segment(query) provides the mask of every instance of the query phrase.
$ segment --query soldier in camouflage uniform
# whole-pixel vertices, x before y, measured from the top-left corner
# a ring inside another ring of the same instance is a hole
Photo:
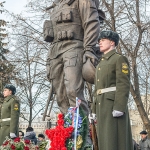
[[[104,53],[101,60],[96,69],[95,86],[95,98],[92,111],[94,115],[95,112],[97,116],[97,132],[98,138],[99,150],[133,150],[132,136],[131,132],[130,121],[128,111],[128,105],[127,107],[128,102],[130,87],[130,74],[129,63],[126,57],[122,55],[117,53],[115,48],[118,44],[119,40],[119,36],[116,32],[110,31],[101,31],[99,39],[100,51]]]
[[[98,39],[99,29],[100,28],[99,19],[97,8],[99,5],[99,0],[55,0],[51,8],[50,13],[51,20],[49,21],[47,20],[44,25],[44,33],[45,41],[50,42],[51,44],[47,59],[47,76],[53,87],[53,90],[57,97],[57,102],[61,112],[66,113],[69,107],[75,107],[76,103],[75,101],[77,97],[82,100],[81,105],[87,115],[88,115],[88,107],[84,97],[83,91],[84,87],[84,81],[82,75],[82,70],[83,62],[85,63],[88,57],[94,65],[96,61],[95,51],[95,47]]]
[[[9,84],[7,84],[4,88],[3,94],[4,96],[4,101],[1,108],[0,119],[1,117],[0,124],[1,122],[0,135],[0,144],[1,146],[4,141],[6,136],[10,137],[11,138],[16,138],[14,137],[18,136],[18,127],[20,111],[20,104],[18,99],[15,95],[16,91],[16,89],[13,85]]]

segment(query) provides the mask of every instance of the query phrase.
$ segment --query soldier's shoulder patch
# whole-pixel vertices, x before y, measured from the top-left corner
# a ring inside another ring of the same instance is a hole
[[[19,106],[18,103],[15,103],[14,106],[14,110],[17,110],[15,111],[19,110]]]
[[[117,52],[115,53],[120,56],[121,54]]]
[[[129,72],[129,68],[127,64],[128,63],[122,63],[122,71],[124,74],[128,74]]]

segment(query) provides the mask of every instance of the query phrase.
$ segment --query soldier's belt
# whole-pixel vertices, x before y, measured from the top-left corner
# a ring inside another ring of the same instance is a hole
[[[0,119],[1,122],[6,121],[10,121],[12,119],[10,118],[6,118],[4,119]]]
[[[97,95],[101,95],[101,94],[113,91],[116,91],[116,87],[108,87],[110,88],[98,89],[97,91]]]

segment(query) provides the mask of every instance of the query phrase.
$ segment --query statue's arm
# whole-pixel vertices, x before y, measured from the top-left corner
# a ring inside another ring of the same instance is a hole
[[[98,36],[100,31],[100,26],[98,13],[95,3],[95,1],[91,0],[78,0],[79,2],[79,10],[82,22],[82,26],[84,30],[84,49],[85,51],[89,51],[93,52],[94,50],[94,48],[98,40]]]

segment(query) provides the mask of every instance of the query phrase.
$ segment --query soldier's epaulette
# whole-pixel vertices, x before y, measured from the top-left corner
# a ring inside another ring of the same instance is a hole
[[[19,98],[18,97],[14,95],[11,99],[13,99],[13,101],[17,101],[20,102]]]

